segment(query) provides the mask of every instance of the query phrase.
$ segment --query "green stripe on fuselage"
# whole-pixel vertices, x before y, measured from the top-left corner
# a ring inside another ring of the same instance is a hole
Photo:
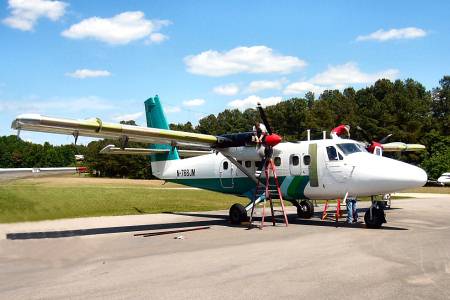
[[[252,180],[247,177],[238,177],[233,179],[233,187],[224,187],[220,178],[207,178],[197,179],[187,178],[167,179],[167,181],[198,188],[224,193],[239,195],[244,195],[250,198],[254,196],[256,185]],[[309,176],[280,176],[278,178],[284,198],[287,200],[300,199],[305,199],[304,190],[309,181]],[[271,184],[273,184],[273,178],[271,178]],[[282,185],[287,185],[287,189]],[[261,184],[264,184],[264,178]]]

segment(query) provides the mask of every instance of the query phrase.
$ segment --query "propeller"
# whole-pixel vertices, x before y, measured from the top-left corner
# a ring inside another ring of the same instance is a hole
[[[394,134],[389,134],[378,141],[378,140],[371,137],[370,136],[364,129],[359,126],[356,126],[356,127],[362,134],[366,140],[368,144],[366,148],[367,148],[368,151],[373,153],[374,149],[378,146],[378,147],[383,148],[383,144]],[[370,140],[370,144],[369,142]]]

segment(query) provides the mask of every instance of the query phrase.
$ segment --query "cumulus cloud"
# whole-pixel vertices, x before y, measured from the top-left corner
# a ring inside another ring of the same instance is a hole
[[[134,113],[119,115],[117,115],[112,118],[113,120],[118,122],[123,121],[128,121],[133,120],[135,121],[143,116],[144,113],[142,112],[136,112],[138,113]]]
[[[232,101],[228,103],[228,106],[235,109],[244,110],[248,108],[256,108],[258,101],[263,107],[267,106],[274,105],[282,101],[282,98],[278,96],[272,97],[262,98],[258,96],[254,95],[252,95],[244,99],[237,99]]]
[[[67,3],[59,1],[39,0],[8,0],[8,7],[11,12],[9,16],[1,21],[7,26],[24,31],[29,31],[33,29],[39,18],[47,18],[53,21],[57,20],[65,14],[65,10],[68,5]]]
[[[167,20],[152,20],[146,19],[144,13],[140,11],[134,11],[121,13],[110,18],[91,17],[71,26],[70,28],[62,32],[62,36],[73,39],[82,39],[89,38],[98,40],[113,45],[124,45],[136,40],[147,38],[147,41],[159,43],[167,39],[168,37],[158,32],[161,28],[172,23]]]
[[[240,73],[290,73],[306,66],[305,61],[293,56],[283,56],[274,52],[271,48],[264,46],[254,46],[250,47],[239,47],[223,52],[212,50],[205,51],[197,55],[191,55],[184,58],[184,61],[187,67],[187,71],[194,74],[217,77]]]
[[[178,106],[165,106],[164,109],[165,112],[168,113],[176,113],[181,111],[181,108]]]
[[[357,41],[365,41],[370,40],[381,41],[381,42],[390,40],[399,39],[414,39],[424,37],[427,35],[426,31],[422,29],[414,27],[406,27],[408,28],[392,29],[388,30],[380,29],[374,32],[367,35],[361,35],[356,38]]]
[[[188,107],[199,106],[203,105],[206,101],[203,99],[197,98],[199,99],[195,99],[183,101],[183,105]]]
[[[336,87],[349,85],[352,84],[365,84],[374,82],[378,79],[384,78],[389,79],[393,79],[397,77],[400,72],[396,69],[389,69],[374,73],[365,73],[361,71],[356,63],[352,62],[349,62],[342,65],[333,66],[329,66],[327,70],[314,76],[310,81],[310,82],[314,84],[325,85],[337,86]]]
[[[236,95],[239,91],[240,89],[238,85],[236,84],[228,84],[219,86],[213,88],[213,92],[220,95],[231,96]]]
[[[312,92],[318,94],[320,94],[326,88],[319,86],[315,85],[311,83],[303,81],[299,81],[288,85],[283,92],[283,93],[287,95],[300,94],[308,92]]]
[[[374,73],[365,73],[361,71],[356,63],[349,62],[342,65],[330,66],[325,71],[314,76],[310,80],[296,82],[287,86],[283,92],[285,94],[300,94],[309,91],[316,93],[320,93],[326,89],[341,89],[356,84],[369,84],[374,82],[379,79],[393,79],[397,78],[399,74],[399,70],[395,69],[389,69]]]
[[[276,80],[274,81],[263,80],[259,81],[251,81],[247,88],[247,92],[251,93],[255,93],[262,90],[281,89],[286,80]]]
[[[169,38],[168,36],[158,32],[156,33],[150,34],[148,43],[154,43],[158,44],[163,42]]]
[[[101,77],[106,77],[111,76],[111,73],[109,71],[103,70],[97,70],[83,69],[79,69],[71,73],[66,73],[66,77],[67,76],[80,79],[90,78]]]

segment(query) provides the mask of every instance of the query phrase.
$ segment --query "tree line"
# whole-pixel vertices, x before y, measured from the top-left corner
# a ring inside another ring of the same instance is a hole
[[[372,85],[358,90],[347,88],[343,90],[326,90],[317,96],[310,92],[302,98],[293,98],[265,108],[268,118],[275,132],[283,137],[284,141],[298,141],[306,139],[306,130],[311,129],[312,138],[321,138],[324,130],[328,132],[339,124],[349,124],[351,128],[351,138],[363,141],[378,140],[391,133],[390,141],[399,141],[407,143],[421,143],[427,147],[426,151],[414,153],[406,153],[390,154],[397,158],[423,167],[431,178],[437,178],[441,173],[450,171],[450,76],[444,76],[440,81],[438,87],[428,90],[420,83],[411,79],[391,81],[386,79],[379,80]],[[107,140],[94,141],[86,145],[71,145],[53,146],[48,143],[41,145],[25,142],[13,136],[0,137],[0,167],[46,167],[69,166],[75,164],[74,154],[85,154],[85,165],[92,170],[97,170],[101,176],[121,176],[133,178],[151,178],[151,170],[148,158],[143,156],[124,156],[102,155],[98,152],[108,144],[120,145],[119,141]],[[217,115],[211,114],[199,120],[198,126],[194,126],[189,122],[182,124],[170,124],[170,129],[217,135],[230,133],[250,131],[254,123],[260,120],[257,110],[252,108],[243,111],[236,109],[227,109]],[[146,147],[147,145],[131,142],[128,147]],[[136,126],[134,121],[122,122]],[[365,131],[356,130],[357,125]]]

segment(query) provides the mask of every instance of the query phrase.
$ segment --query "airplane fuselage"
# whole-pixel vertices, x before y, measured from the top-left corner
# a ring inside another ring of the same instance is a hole
[[[326,139],[297,142],[299,143],[281,143],[274,147],[273,159],[277,170],[283,196],[286,200],[305,199],[333,199],[344,196],[347,192],[353,196],[367,196],[383,194],[424,185],[427,179],[425,171],[415,166],[392,159],[375,155],[369,153],[356,141],[345,139]],[[220,152],[211,154],[179,160],[152,162],[153,172],[156,177],[169,181],[215,191],[253,197],[256,184]],[[228,148],[227,153],[234,157],[248,172],[254,174],[261,159],[259,149],[254,146],[244,147]]]

